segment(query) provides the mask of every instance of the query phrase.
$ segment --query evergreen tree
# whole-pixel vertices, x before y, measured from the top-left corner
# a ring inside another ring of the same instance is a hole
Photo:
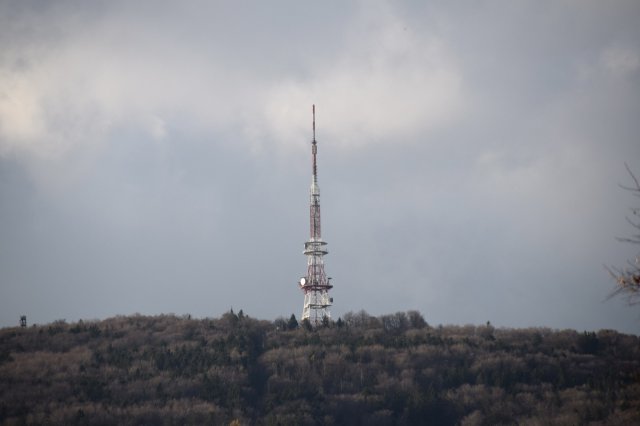
[[[296,329],[298,326],[298,322],[294,314],[292,313],[290,318],[288,322],[288,329]]]

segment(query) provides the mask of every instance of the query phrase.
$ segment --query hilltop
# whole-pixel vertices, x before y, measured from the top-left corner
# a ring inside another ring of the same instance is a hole
[[[294,318],[267,321],[251,318],[240,311],[212,319],[194,319],[170,315],[114,317],[106,320],[71,323],[59,321],[43,326],[0,329],[0,424],[284,424],[360,424],[364,425],[429,424],[492,425],[501,424],[640,424],[640,342],[638,337],[605,330],[590,332],[542,329],[497,329],[491,326],[429,326],[417,311],[374,317],[364,312],[348,313],[338,321],[317,329],[298,327]]]

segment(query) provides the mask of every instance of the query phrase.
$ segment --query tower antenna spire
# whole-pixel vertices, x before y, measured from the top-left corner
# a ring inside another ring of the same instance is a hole
[[[313,166],[313,178],[317,183],[317,145],[316,138],[315,115],[315,104],[313,104],[312,107],[312,123],[313,135],[312,144]]]
[[[303,252],[307,257],[307,275],[300,279],[299,285],[304,294],[304,302],[302,320],[307,320],[313,325],[318,325],[330,318],[329,308],[333,302],[333,298],[329,297],[329,290],[333,287],[330,282],[330,278],[325,275],[323,256],[329,253],[326,249],[327,243],[322,240],[321,233],[320,206],[320,193],[317,181],[317,143],[315,133],[315,103],[312,107],[312,128],[313,132],[312,149],[313,172],[310,193],[310,239],[305,243]]]

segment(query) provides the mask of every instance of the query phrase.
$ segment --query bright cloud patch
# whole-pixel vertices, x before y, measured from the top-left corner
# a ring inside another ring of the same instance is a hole
[[[358,149],[366,144],[388,142],[397,143],[399,138],[420,131],[428,131],[449,121],[458,113],[461,106],[461,77],[454,63],[439,40],[414,34],[399,22],[390,20],[367,37],[357,38],[333,64],[320,64],[306,80],[286,80],[274,88],[267,103],[266,121],[275,139],[284,144],[296,144],[309,137],[309,111],[299,107],[314,102],[320,105],[323,137],[327,144],[335,144],[347,149]]]

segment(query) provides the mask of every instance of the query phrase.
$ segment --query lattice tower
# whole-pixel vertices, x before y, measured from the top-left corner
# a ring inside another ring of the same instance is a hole
[[[312,155],[312,180],[310,190],[310,239],[305,243],[303,252],[307,257],[307,275],[300,279],[299,285],[304,294],[304,302],[301,320],[308,319],[312,325],[320,325],[325,319],[330,320],[330,307],[333,302],[333,298],[329,296],[329,290],[333,287],[330,283],[331,278],[326,276],[323,258],[328,252],[326,248],[327,243],[322,240],[321,231],[320,196],[317,174],[317,143],[315,135],[315,105],[312,106],[313,124]]]

